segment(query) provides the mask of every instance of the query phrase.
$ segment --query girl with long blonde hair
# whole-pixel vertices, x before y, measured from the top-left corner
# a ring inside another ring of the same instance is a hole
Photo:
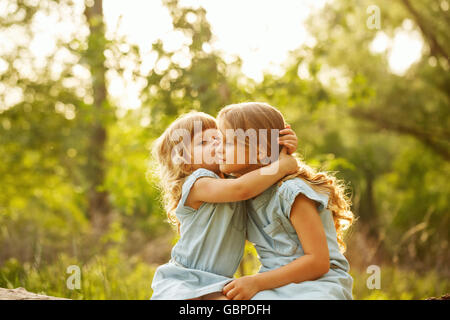
[[[343,236],[344,230],[352,224],[353,218],[350,200],[346,195],[344,183],[329,173],[316,171],[298,158],[298,170],[261,194],[247,201],[248,220],[247,225],[248,240],[255,245],[261,264],[261,268],[258,274],[244,277],[235,280],[225,286],[223,293],[230,299],[352,299],[352,279],[348,272],[349,264],[343,254],[345,247]],[[217,119],[219,128],[224,135],[227,130],[241,128],[245,130],[280,130],[284,128],[284,119],[280,111],[265,103],[250,102],[226,106],[219,112]],[[220,168],[222,172],[238,176],[242,173],[260,169],[264,164],[227,165],[225,162]],[[273,146],[268,138],[258,144],[269,157],[275,151],[279,151],[279,145]],[[227,140],[223,158],[230,151],[240,146],[234,145]],[[249,145],[240,145],[244,152],[249,152]]]
[[[297,161],[284,150],[278,161],[271,164],[273,171],[269,174],[261,174],[261,170],[256,170],[237,178],[225,179],[220,170],[216,152],[222,150],[222,140],[213,117],[202,112],[190,112],[175,120],[153,144],[153,156],[158,165],[157,171],[165,208],[170,222],[177,226],[180,236],[171,253],[171,261],[157,268],[152,283],[153,294],[151,299],[227,299],[221,292],[225,284],[233,280],[233,276],[242,258],[246,236],[246,215],[245,200],[256,196],[284,177],[297,170]],[[283,137],[283,142],[288,146],[297,141],[291,129],[286,129],[287,136]]]

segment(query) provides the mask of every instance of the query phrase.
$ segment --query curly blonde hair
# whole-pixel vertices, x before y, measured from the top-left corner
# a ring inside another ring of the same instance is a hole
[[[215,118],[205,113],[196,111],[192,111],[178,117],[163,133],[163,134],[154,141],[152,147],[152,156],[156,163],[156,167],[151,167],[150,172],[158,177],[158,183],[161,193],[163,202],[167,215],[169,223],[177,227],[179,232],[179,222],[175,214],[175,210],[181,198],[182,186],[187,176],[191,174],[193,170],[191,165],[184,160],[183,152],[191,153],[189,147],[184,139],[179,141],[179,132],[189,133],[190,139],[189,143],[191,143],[194,136],[194,125],[196,121],[200,121],[202,126],[202,131],[209,129],[217,129]]]
[[[318,172],[314,169],[306,164],[297,154],[292,154],[298,161],[299,168],[297,172],[284,178],[278,182],[278,186],[284,181],[297,177],[301,178],[311,186],[315,191],[329,195],[328,209],[332,212],[335,227],[337,235],[337,239],[341,252],[345,252],[346,246],[344,240],[344,233],[354,221],[354,216],[351,210],[351,200],[346,194],[346,188],[344,182],[336,178],[332,172]],[[224,128],[237,130],[242,129],[245,131],[249,129],[264,129],[268,130],[273,129],[277,129],[281,130],[285,128],[285,122],[283,116],[280,111],[267,103],[253,102],[234,104],[225,107],[219,112],[217,119],[220,129]],[[270,139],[267,140],[267,152],[269,156],[272,149],[270,145]],[[281,151],[282,146],[279,146],[279,151]]]

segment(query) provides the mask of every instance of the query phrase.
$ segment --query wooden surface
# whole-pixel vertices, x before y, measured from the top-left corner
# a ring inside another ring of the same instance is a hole
[[[23,288],[19,287],[14,289],[8,289],[0,288],[0,300],[71,300],[69,299],[38,294],[27,291]],[[431,297],[425,300],[450,300],[450,294],[446,294],[440,297]]]
[[[38,294],[30,292],[29,292],[23,288],[19,287],[19,288],[12,289],[8,289],[0,288],[0,300],[70,300],[68,299],[62,298],[43,295]]]

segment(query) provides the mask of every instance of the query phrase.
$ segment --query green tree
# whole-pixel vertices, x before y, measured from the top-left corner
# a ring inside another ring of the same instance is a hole
[[[151,124],[156,133],[161,133],[170,122],[181,113],[194,109],[203,111],[214,116],[219,109],[237,99],[240,93],[236,87],[235,77],[237,77],[237,72],[232,72],[239,68],[240,62],[237,58],[235,63],[227,65],[219,53],[214,50],[211,45],[213,35],[212,34],[210,25],[206,18],[206,10],[200,7],[196,9],[179,5],[178,0],[166,0],[162,3],[167,7],[172,18],[174,32],[181,32],[185,38],[185,44],[179,49],[172,52],[165,49],[164,44],[160,39],[153,44],[153,50],[157,55],[155,66],[148,74],[144,75],[147,84],[142,93],[142,101],[144,109],[149,108]]]
[[[108,198],[108,192],[103,188],[105,176],[105,159],[104,152],[107,139],[107,131],[105,123],[111,113],[111,108],[107,99],[106,79],[105,78],[107,69],[105,65],[106,59],[104,53],[108,45],[105,35],[105,26],[103,20],[103,0],[96,0],[91,6],[86,5],[84,13],[88,24],[90,32],[87,42],[87,47],[84,56],[86,63],[89,68],[92,78],[92,83],[91,88],[93,96],[92,117],[93,117],[91,126],[88,151],[87,172],[87,176],[89,177],[88,214],[95,229],[102,229],[110,223],[108,221],[111,208]]]
[[[352,182],[354,209],[359,217],[358,230],[366,228],[384,252],[398,261],[420,268],[431,265],[433,260],[445,261],[449,259],[448,254],[442,254],[442,247],[448,246],[448,185],[440,177],[449,174],[449,101],[450,83],[448,57],[448,7],[433,1],[412,2],[408,1],[383,1],[378,3],[381,15],[381,30],[369,29],[367,25],[369,1],[333,1],[311,17],[308,24],[310,33],[315,38],[315,45],[302,47],[292,53],[290,66],[284,77],[263,86],[264,91],[272,93],[270,87],[285,90],[281,104],[298,106],[297,112],[292,114],[295,126],[299,132],[312,131],[304,143],[316,145],[311,149],[320,152],[331,151],[333,159],[327,165],[340,171],[343,178]],[[423,36],[424,47],[420,60],[416,62],[401,76],[392,72],[389,65],[389,50],[379,53],[371,51],[371,43],[381,32],[392,38],[399,31],[408,31],[404,25],[409,25]],[[319,100],[310,99],[310,85],[321,88],[314,96]],[[307,107],[317,120],[311,129]],[[439,272],[449,273],[447,268]]]
[[[108,136],[112,132],[114,140],[118,138],[117,128],[116,105],[108,92],[108,71],[120,77],[124,71],[120,64],[124,58],[137,62],[139,53],[136,47],[127,44],[130,50],[122,51],[125,40],[121,38],[106,39],[102,10],[102,1],[89,1],[85,3],[47,0],[38,2],[28,1],[8,1],[0,17],[1,35],[9,45],[1,47],[0,94],[0,152],[2,156],[0,167],[0,183],[5,185],[0,196],[0,220],[6,228],[2,235],[2,257],[18,256],[22,259],[29,260],[42,253],[49,256],[53,254],[51,248],[61,250],[83,240],[81,234],[93,229],[99,236],[106,231],[112,219],[124,213],[137,214],[144,229],[158,221],[148,222],[148,216],[159,217],[160,210],[156,203],[154,191],[148,188],[145,175],[148,136],[143,136],[139,130],[134,130],[141,140],[134,140],[135,136],[126,136],[127,140],[121,142],[123,146],[130,146],[130,140],[140,144],[138,152],[126,153],[119,157],[111,152],[117,140],[110,142]],[[50,20],[54,29],[47,48],[36,49],[32,46],[41,42],[40,25]],[[123,190],[116,190],[114,182],[119,178],[122,186],[135,183],[139,188],[140,197],[130,196]],[[119,161],[128,161],[128,168],[133,174],[112,179],[111,175],[124,165]]]

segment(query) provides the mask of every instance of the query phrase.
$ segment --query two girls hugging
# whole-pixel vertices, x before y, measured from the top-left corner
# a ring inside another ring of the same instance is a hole
[[[216,119],[202,112],[190,112],[176,119],[154,143],[153,155],[157,162],[162,194],[169,220],[178,227],[180,238],[172,250],[170,262],[157,267],[152,284],[153,294],[151,299],[229,299],[236,300],[259,299],[269,300],[280,299],[352,299],[352,278],[349,274],[349,264],[344,255],[343,231],[354,221],[343,183],[328,173],[317,172],[292,154],[297,149],[297,138],[294,132],[287,126],[280,111],[265,103],[250,102],[226,106],[219,113]],[[246,239],[253,243],[262,267],[257,274],[233,278],[242,258]],[[260,133],[258,145],[252,147],[248,136],[241,139],[236,135],[228,135],[230,130],[247,132],[253,130]],[[277,133],[276,139],[260,138],[269,136],[263,132]],[[251,161],[252,149],[256,150],[256,161]],[[194,130],[194,123],[200,123],[202,130]],[[180,132],[186,137],[180,141]]]

